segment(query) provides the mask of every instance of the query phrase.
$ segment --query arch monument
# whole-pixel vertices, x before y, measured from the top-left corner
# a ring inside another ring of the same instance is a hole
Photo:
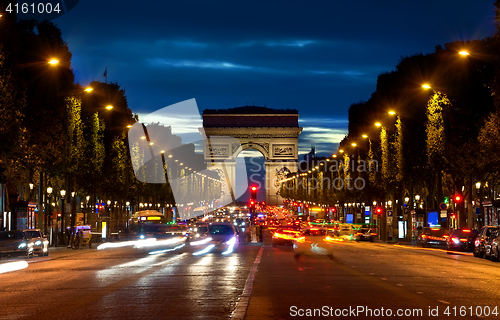
[[[297,172],[298,160],[298,138],[303,128],[299,127],[298,121],[299,115],[297,110],[285,109],[272,109],[264,107],[246,106],[228,109],[206,110],[202,113],[203,127],[198,130],[205,136],[203,150],[205,160],[208,168],[218,161],[224,161],[226,178],[227,183],[236,183],[236,158],[243,150],[252,149],[261,153],[265,160],[265,199],[267,204],[278,205],[283,203],[279,191],[279,182],[288,172]],[[229,137],[233,139],[237,139],[239,143],[232,143],[209,145],[210,137]]]

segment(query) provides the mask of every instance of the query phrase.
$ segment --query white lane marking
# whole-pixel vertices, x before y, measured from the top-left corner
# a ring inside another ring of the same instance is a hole
[[[402,287],[404,285],[402,284],[395,284],[398,286]]]
[[[417,294],[425,294],[422,292],[417,292]]]
[[[261,247],[254,262],[251,270],[246,282],[245,287],[241,296],[236,306],[236,307],[231,316],[232,319],[243,320],[245,316],[249,303],[253,287],[253,283],[255,279],[256,275],[263,251],[263,247]]]
[[[372,273],[369,273],[369,275],[373,275],[372,276],[376,274]]]
[[[381,278],[381,280],[388,280],[385,278]]]
[[[449,304],[451,303],[443,300],[437,300],[437,301],[442,303],[445,304]]]

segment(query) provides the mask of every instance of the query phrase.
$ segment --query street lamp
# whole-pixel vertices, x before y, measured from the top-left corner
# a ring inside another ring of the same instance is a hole
[[[86,215],[88,214],[89,206],[90,196],[86,196],[85,199],[86,201],[87,199],[87,207],[85,208],[85,212],[83,214],[83,224],[87,224],[87,219]]]
[[[64,245],[65,245],[64,233],[65,229],[64,220],[65,214],[64,205],[65,207],[65,202],[66,190],[62,189],[60,192],[62,204],[61,211],[61,244]]]
[[[44,232],[46,235],[47,231],[48,224],[50,213],[51,215],[50,210],[51,201],[50,203],[51,195],[53,190],[52,187],[48,187],[46,191],[47,191],[48,198],[48,202],[47,204],[48,206],[45,211],[45,228]]]

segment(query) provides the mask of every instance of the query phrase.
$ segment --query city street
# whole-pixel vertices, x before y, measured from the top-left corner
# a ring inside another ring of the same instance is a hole
[[[500,299],[498,287],[500,283],[500,264],[466,255],[449,255],[442,251],[377,243],[335,242],[334,258],[329,260],[326,256],[306,255],[295,260],[291,246],[271,247],[267,236],[263,246],[242,245],[238,251],[229,256],[211,253],[203,256],[171,253],[152,255],[130,248],[111,249],[98,251],[94,249],[66,250],[53,250],[50,256],[30,259],[28,268],[0,275],[2,298],[0,305],[0,319],[180,319],[216,319],[243,318],[243,314],[234,311],[247,307],[248,299],[240,298],[244,292],[251,293],[245,319],[289,319],[307,315],[308,309],[320,309],[334,317],[335,309],[371,308],[374,313],[391,308],[393,320],[398,309],[416,312],[411,318],[454,319],[469,319],[489,305],[492,312]],[[428,317],[429,310],[438,307],[438,317]],[[251,268],[258,268],[252,286]],[[459,316],[460,307],[466,307],[467,316]],[[357,318],[372,318],[361,312]],[[355,318],[352,312],[342,318]],[[447,307],[450,315],[444,313]]]

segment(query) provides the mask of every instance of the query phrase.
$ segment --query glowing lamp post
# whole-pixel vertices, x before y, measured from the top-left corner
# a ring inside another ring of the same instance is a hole
[[[65,245],[65,240],[64,236],[65,232],[65,227],[64,223],[65,223],[64,219],[65,215],[65,200],[66,192],[64,189],[60,191],[62,205],[61,208],[61,241],[60,241],[62,245]]]

